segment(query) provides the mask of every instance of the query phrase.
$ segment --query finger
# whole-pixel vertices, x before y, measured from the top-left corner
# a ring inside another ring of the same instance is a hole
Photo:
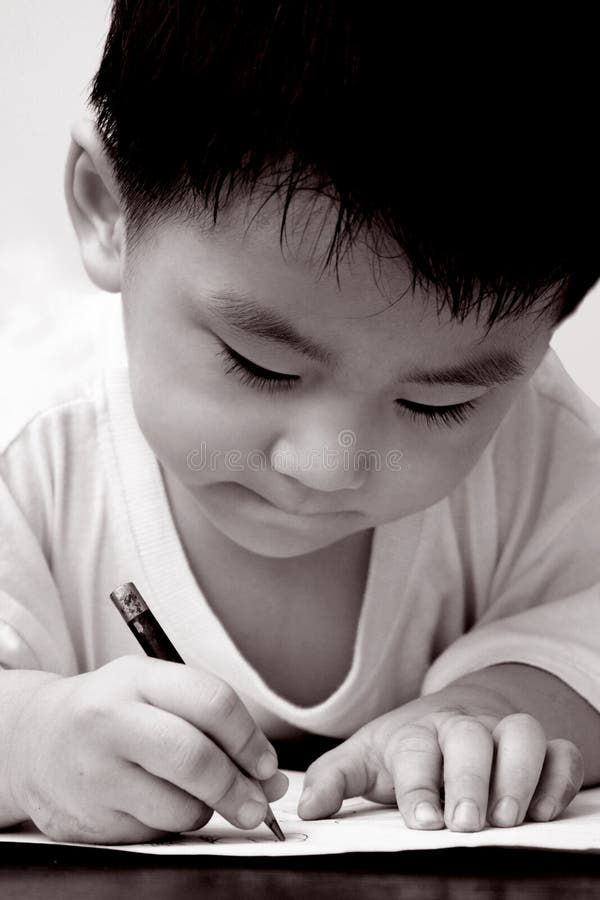
[[[527,813],[528,817],[536,821],[548,821],[563,812],[580,790],[584,779],[584,766],[582,754],[578,747],[570,741],[562,739],[555,739],[548,742],[542,771]]]
[[[306,772],[303,789],[298,808],[299,815],[304,819],[324,818],[338,811],[344,799],[351,797],[364,795],[373,789],[381,767],[377,766],[372,767],[368,761],[371,757],[364,751],[363,742],[351,737],[339,746],[327,752],[313,762]]]
[[[491,734],[496,747],[494,770],[491,784],[488,819],[491,825],[506,827],[516,826],[522,822],[528,808],[539,778],[545,758],[547,745],[545,734],[539,721],[527,713],[518,713],[507,716],[500,721]]]
[[[446,824],[452,831],[471,832],[484,828],[488,797],[489,781],[493,757],[493,741],[489,730],[475,718],[463,714],[446,719],[438,729],[438,740],[443,756],[445,805],[444,816]]]
[[[227,683],[208,672],[179,664],[148,658],[140,658],[136,683],[141,699],[187,721],[209,737],[239,766],[257,779],[269,778],[276,772],[278,765],[276,751],[253,719],[238,695]]]
[[[110,797],[106,799],[118,811],[135,818],[138,822],[155,831],[174,833],[199,829],[209,821],[214,811],[199,799],[164,780],[147,772],[133,763],[122,763],[121,777],[114,782],[118,790],[114,798]]]
[[[264,820],[267,810],[267,804],[262,787],[244,774],[214,742],[187,721],[155,707],[135,702],[127,707],[127,729],[114,739],[114,748],[122,758],[138,765],[148,772],[192,795],[218,812],[231,823],[243,828],[254,828]]]
[[[269,779],[259,783],[268,803],[279,799],[285,795],[289,786],[289,779],[283,772],[279,771]]]
[[[395,789],[396,801],[406,825],[411,828],[427,829],[442,828],[444,823],[440,799],[440,787],[442,779],[442,756],[435,729],[418,723],[412,723],[399,728],[387,744],[384,756],[386,768],[392,772]]]

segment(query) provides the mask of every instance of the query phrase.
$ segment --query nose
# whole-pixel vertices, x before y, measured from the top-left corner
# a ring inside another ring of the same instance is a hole
[[[357,490],[363,486],[368,476],[369,464],[374,451],[359,443],[359,433],[366,432],[355,423],[355,427],[348,427],[348,418],[342,423],[338,415],[318,418],[312,417],[307,421],[306,417],[296,419],[279,437],[273,445],[270,454],[270,464],[273,470],[291,477],[308,489],[324,492],[332,492],[348,489]]]

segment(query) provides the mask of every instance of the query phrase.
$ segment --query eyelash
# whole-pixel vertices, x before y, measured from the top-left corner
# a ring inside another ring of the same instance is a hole
[[[271,393],[282,391],[290,391],[301,376],[287,375],[276,373],[258,366],[240,355],[223,343],[223,348],[217,355],[225,361],[225,374],[235,374],[243,384],[259,390],[266,390]],[[449,426],[455,423],[460,424],[466,421],[470,414],[477,404],[476,400],[466,401],[462,403],[439,407],[419,404],[404,400],[395,400],[396,404],[407,413],[412,420],[425,420],[428,425],[443,424]]]
[[[237,374],[242,383],[260,390],[267,390],[271,393],[282,390],[287,391],[292,389],[294,384],[300,377],[275,373],[260,367],[236,353],[225,344],[223,348],[217,355],[225,360],[226,365],[225,374]]]

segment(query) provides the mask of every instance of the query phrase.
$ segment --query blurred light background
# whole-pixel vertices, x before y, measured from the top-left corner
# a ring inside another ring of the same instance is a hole
[[[98,64],[109,22],[110,0],[17,0],[0,0],[0,194],[3,214],[0,220],[0,361],[4,375],[0,381],[0,417],[17,414],[21,401],[40,371],[64,368],[71,359],[88,358],[90,317],[99,322],[105,310],[119,302],[117,297],[102,294],[89,282],[82,267],[63,198],[62,180],[71,122],[85,111],[89,83]],[[570,375],[600,405],[600,288],[596,286],[574,316],[558,329],[552,341]],[[35,346],[35,357],[28,355]]]

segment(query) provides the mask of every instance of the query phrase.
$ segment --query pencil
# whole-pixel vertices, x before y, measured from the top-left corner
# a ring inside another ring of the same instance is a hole
[[[140,593],[131,581],[118,587],[110,593],[110,597],[140,645],[148,656],[173,662],[185,663],[147,605]],[[285,837],[268,803],[267,812],[264,822],[279,841],[285,841]],[[256,786],[261,787],[260,782],[243,772]]]

